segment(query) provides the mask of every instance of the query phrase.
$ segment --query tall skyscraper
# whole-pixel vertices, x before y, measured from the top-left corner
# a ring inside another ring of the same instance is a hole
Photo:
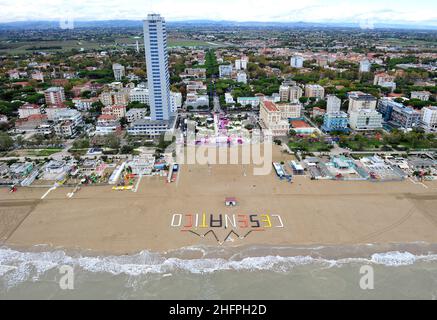
[[[170,81],[168,63],[167,41],[166,24],[165,19],[158,14],[149,14],[147,18],[144,22],[144,29],[145,51],[147,70],[149,94],[152,121],[169,121],[171,114]]]

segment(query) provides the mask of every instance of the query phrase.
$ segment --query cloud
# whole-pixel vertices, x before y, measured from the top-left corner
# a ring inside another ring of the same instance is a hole
[[[412,2],[408,0],[387,0],[383,1],[373,0],[308,0],[304,1],[290,0],[271,0],[267,1],[247,0],[130,0],[36,0],[0,0],[0,22],[7,22],[20,20],[58,20],[68,15],[81,20],[139,19],[143,19],[149,12],[158,12],[171,21],[194,19],[227,20],[242,21],[271,21],[286,22],[295,21],[318,22],[357,22],[361,19],[371,19],[377,22],[397,22],[432,23],[437,21],[437,2],[433,0],[419,0]]]

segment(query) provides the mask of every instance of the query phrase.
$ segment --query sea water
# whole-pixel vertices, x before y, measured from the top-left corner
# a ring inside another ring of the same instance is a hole
[[[437,245],[418,243],[410,244],[353,246],[285,247],[254,246],[237,248],[191,247],[164,253],[156,253],[145,251],[129,256],[107,256],[37,247],[27,250],[4,247],[0,248],[0,299],[213,299],[252,299],[257,300],[280,299],[437,299]],[[373,290],[362,288],[361,283],[363,266],[370,266],[373,271]],[[73,288],[65,289],[60,284],[64,275],[61,271],[61,266],[69,266],[73,272]]]

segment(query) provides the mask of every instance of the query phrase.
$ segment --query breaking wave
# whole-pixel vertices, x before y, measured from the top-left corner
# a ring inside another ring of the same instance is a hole
[[[211,258],[205,257],[208,253],[204,247],[191,247],[182,249],[177,253],[180,255],[186,252],[198,252],[202,254],[202,258],[189,259],[181,257],[168,257],[164,254],[154,253],[147,251],[143,251],[137,254],[128,256],[102,256],[96,257],[68,254],[63,250],[39,252],[23,252],[7,248],[0,248],[0,283],[9,288],[25,281],[38,281],[43,274],[56,269],[64,265],[72,266],[76,270],[86,271],[92,273],[105,273],[116,275],[138,276],[149,274],[161,275],[167,277],[175,273],[182,272],[194,274],[201,274],[225,271],[267,271],[281,273],[291,272],[295,267],[311,265],[327,268],[340,267],[351,264],[360,264],[381,265],[391,267],[396,267],[412,265],[418,262],[430,262],[437,261],[437,254],[415,255],[409,252],[396,251],[383,253],[376,253],[366,258],[353,258],[327,259],[310,255],[288,256],[272,255],[237,258]]]

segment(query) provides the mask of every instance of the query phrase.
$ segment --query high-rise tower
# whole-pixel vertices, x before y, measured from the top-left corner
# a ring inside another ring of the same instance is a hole
[[[145,51],[147,70],[151,115],[152,120],[167,121],[171,118],[170,81],[168,63],[167,41],[166,24],[165,19],[158,14],[149,14],[146,20],[144,20],[144,29]]]

